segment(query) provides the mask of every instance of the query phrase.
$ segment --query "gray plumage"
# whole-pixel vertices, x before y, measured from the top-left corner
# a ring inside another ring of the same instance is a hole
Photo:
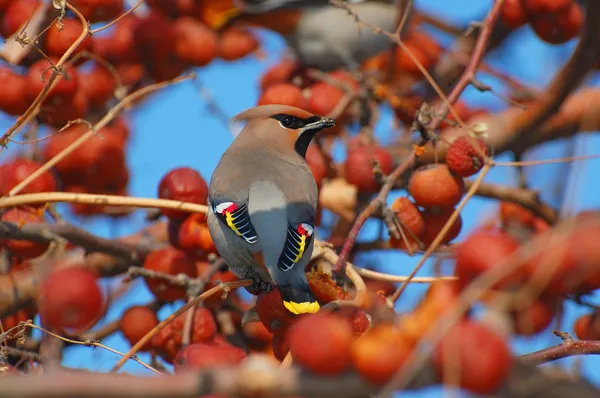
[[[209,184],[209,207],[218,209],[220,204],[228,205],[234,202],[244,221],[236,220],[239,232],[244,227],[245,235],[239,237],[227,223],[226,218],[216,210],[208,212],[208,227],[217,249],[234,274],[240,278],[251,278],[256,280],[252,290],[263,290],[265,284],[274,283],[282,288],[282,296],[294,297],[301,301],[287,300],[302,303],[315,301],[308,286],[305,275],[305,268],[311,257],[314,239],[313,233],[318,199],[318,189],[313,176],[297,144],[298,140],[310,140],[318,130],[331,126],[333,121],[316,117],[300,109],[275,104],[250,109],[248,123],[220,159]],[[310,126],[319,124],[319,127],[306,132],[284,128],[279,121],[269,115],[284,115],[297,113],[299,122]],[[303,246],[298,243],[301,239],[297,231],[310,231],[311,240],[306,237],[304,251],[292,249]],[[261,254],[267,273],[257,259],[256,254]],[[254,228],[251,232],[248,223]]]
[[[353,15],[349,15],[347,11],[322,1],[297,1],[272,0],[259,2],[255,5],[249,4],[245,11],[257,13],[280,8],[302,8],[303,12],[295,32],[285,37],[286,42],[299,63],[303,66],[316,68],[327,71],[343,68],[357,70],[364,61],[388,49],[392,43],[390,39],[366,26],[359,27]],[[395,1],[355,1],[349,3],[349,7],[358,17],[361,21],[389,32],[394,32],[400,19],[398,15],[398,7]]]
[[[208,215],[208,225],[218,251],[237,277],[243,278],[257,270],[265,281],[271,281],[271,276],[262,273],[251,253],[262,252],[265,265],[273,267],[277,262],[285,241],[288,220],[295,223],[310,221],[314,223],[316,205],[318,200],[318,190],[313,176],[305,161],[298,155],[283,148],[278,148],[275,142],[261,142],[242,132],[224,154],[218,164],[209,186],[209,202],[216,203],[227,200],[239,203],[247,203],[251,220],[259,237],[259,245],[250,245],[221,223],[212,211]],[[309,262],[312,246],[306,250],[301,261],[289,275],[285,274],[286,278],[296,272],[304,273],[304,266]],[[276,270],[269,270],[272,274]]]

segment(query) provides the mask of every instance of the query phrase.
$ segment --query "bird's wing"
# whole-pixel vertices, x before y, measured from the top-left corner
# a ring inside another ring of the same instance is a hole
[[[312,223],[305,222],[301,223],[288,223],[287,235],[284,247],[279,258],[277,266],[282,271],[286,272],[291,270],[298,263],[302,260],[307,248],[310,246],[314,233],[314,226]]]
[[[238,236],[250,244],[254,244],[259,240],[255,229],[250,219],[248,208],[246,203],[240,204],[230,201],[223,201],[219,203],[211,203],[214,212],[222,223],[234,232]]]

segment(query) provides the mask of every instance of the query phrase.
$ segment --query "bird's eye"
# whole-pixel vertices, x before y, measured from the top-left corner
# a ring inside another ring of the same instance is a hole
[[[280,121],[282,126],[289,129],[293,128],[295,124],[295,118],[290,116],[285,116]]]

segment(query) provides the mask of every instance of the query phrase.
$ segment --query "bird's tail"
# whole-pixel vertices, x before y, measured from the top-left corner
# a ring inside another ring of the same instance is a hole
[[[287,310],[296,315],[308,313],[314,313],[318,311],[320,307],[319,304],[310,290],[308,283],[303,281],[305,283],[279,285],[284,305]]]

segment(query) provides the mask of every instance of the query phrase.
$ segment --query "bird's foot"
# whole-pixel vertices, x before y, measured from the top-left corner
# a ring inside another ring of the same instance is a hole
[[[255,270],[249,269],[246,274],[246,279],[250,279],[253,281],[252,285],[247,287],[250,292],[257,294],[261,292],[268,292],[272,291],[274,287],[272,283],[264,280]]]

